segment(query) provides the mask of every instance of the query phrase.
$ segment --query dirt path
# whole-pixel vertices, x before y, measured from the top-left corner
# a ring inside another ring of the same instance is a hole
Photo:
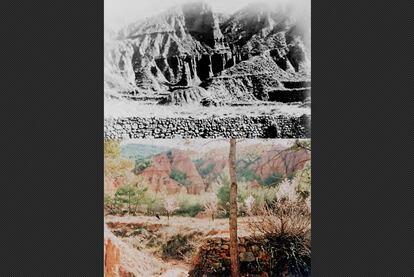
[[[189,269],[190,269],[188,265],[180,261],[170,261],[166,263],[166,267],[167,269],[158,276],[160,277],[187,277],[188,275]]]

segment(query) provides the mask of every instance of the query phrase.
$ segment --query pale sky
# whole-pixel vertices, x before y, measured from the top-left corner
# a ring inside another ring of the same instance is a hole
[[[121,144],[127,144],[132,143],[159,146],[165,146],[173,148],[195,150],[201,151],[210,149],[214,148],[229,147],[229,139],[170,139],[126,139],[121,142]],[[260,143],[264,144],[281,145],[288,146],[292,144],[296,139],[238,139],[237,143],[241,145],[256,144]]]
[[[161,13],[171,7],[188,2],[195,2],[198,0],[104,0],[104,18],[105,26],[112,27],[112,26],[117,27],[151,16]],[[250,3],[261,2],[272,4],[283,2],[295,3],[297,7],[308,9],[310,14],[310,0],[204,0],[204,2],[210,4],[215,11],[227,13],[231,13],[236,11],[239,9],[244,7]]]

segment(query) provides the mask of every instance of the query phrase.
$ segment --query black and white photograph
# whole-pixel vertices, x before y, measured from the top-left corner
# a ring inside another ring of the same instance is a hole
[[[310,138],[311,72],[310,18],[310,1],[303,0],[245,1],[221,1],[217,0],[203,1],[121,0],[104,0],[104,50],[105,138],[309,138]]]

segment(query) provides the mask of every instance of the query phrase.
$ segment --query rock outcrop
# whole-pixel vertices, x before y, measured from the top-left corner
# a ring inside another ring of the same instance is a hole
[[[118,238],[110,231],[105,224],[104,231],[104,277],[128,277],[149,276],[157,273],[161,270],[163,266],[161,262],[129,246]]]
[[[162,191],[165,188],[168,193],[172,194],[180,192],[181,186],[179,183],[170,178],[171,168],[170,160],[165,153],[158,155],[154,157],[152,161],[152,165],[143,170],[140,174],[142,176],[147,180],[152,190],[158,192]]]
[[[188,181],[187,192],[191,194],[199,194],[205,190],[205,186],[203,181],[196,168],[189,156],[185,152],[177,150],[172,151],[172,157],[171,166],[172,168],[181,172],[185,173]]]
[[[152,165],[143,170],[139,175],[145,178],[153,191],[159,192],[165,189],[170,194],[180,193],[182,187],[186,187],[188,193],[193,194],[198,194],[205,190],[205,185],[196,168],[192,161],[184,151],[174,150],[173,151],[157,155],[153,157]],[[185,174],[186,178],[186,183],[182,184],[171,178],[171,174],[173,170],[175,170]]]
[[[251,5],[226,18],[218,15],[205,3],[191,3],[176,7],[150,19],[132,24],[120,31],[116,40],[106,41],[105,46],[105,90],[108,95],[114,91],[144,95],[155,94],[179,87],[202,87],[211,94],[213,98],[227,101],[242,100],[267,100],[266,91],[284,87],[280,81],[310,79],[310,51],[303,29],[297,28],[296,19],[286,10],[274,9],[262,4]],[[182,103],[174,100],[177,93],[172,93],[171,104]],[[195,96],[192,100],[199,103],[202,98]]]
[[[200,87],[179,87],[175,89],[171,91],[171,92],[165,100],[160,101],[160,104],[172,104],[179,105],[183,104],[200,103],[204,100],[211,99],[211,98],[210,94],[204,89]]]
[[[295,172],[303,168],[306,164],[306,163],[310,158],[310,153],[304,149],[296,150],[287,150],[279,148],[274,148],[269,151],[263,154],[260,159],[250,166],[250,169],[258,176],[263,179],[268,177],[275,173],[280,174],[285,177],[291,176]]]

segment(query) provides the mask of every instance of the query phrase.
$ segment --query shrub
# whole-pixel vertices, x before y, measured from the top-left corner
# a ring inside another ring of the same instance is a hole
[[[258,190],[254,190],[251,192],[252,194],[255,199],[255,208],[257,209],[261,209],[266,206],[270,206],[274,201],[276,198],[277,188],[271,187],[263,187]]]
[[[209,163],[207,166],[199,169],[199,172],[202,177],[205,177],[211,173],[214,168],[214,163]]]
[[[164,209],[163,205],[163,201],[161,197],[155,193],[151,191],[151,193],[147,194],[147,196],[144,201],[144,206],[145,204],[146,209],[145,213],[149,215],[161,214],[162,213]]]
[[[197,238],[203,235],[201,232],[193,232],[189,234],[177,234],[171,237],[166,243],[162,245],[161,250],[162,248],[162,254],[164,258],[171,258],[181,260],[186,260],[191,258],[194,253],[197,249],[197,243],[196,245]]]
[[[229,213],[230,189],[230,182],[228,178],[223,178],[222,181],[222,185],[219,189],[217,193],[218,202],[219,206],[220,207],[225,210],[227,216]],[[248,194],[245,188],[244,184],[240,183],[239,185],[238,183],[238,193],[237,198],[238,204],[242,204],[244,200],[248,195]],[[242,209],[238,209],[239,213],[242,212]]]
[[[115,194],[114,199],[115,206],[121,208],[122,212],[126,212],[130,214],[136,214],[138,209],[139,205],[143,203],[143,200],[148,189],[148,187],[131,185],[126,185],[118,188]]]
[[[218,209],[218,201],[217,197],[214,193],[210,193],[205,199],[203,202],[204,211],[211,216],[211,217],[214,222],[214,219],[217,213]]]
[[[237,180],[243,182],[250,182],[254,180],[256,180],[259,182],[261,182],[261,178],[258,176],[257,176],[255,172],[248,168],[244,168],[240,169],[238,167],[237,172]]]
[[[170,178],[171,178],[181,184],[185,186],[188,186],[189,184],[186,173],[183,172],[175,169],[173,169],[170,174]]]
[[[204,210],[202,205],[198,203],[192,203],[194,204],[190,204],[182,206],[176,212],[177,215],[183,216],[194,217],[200,212]]]
[[[115,198],[113,196],[106,194],[104,196],[104,210],[109,214],[114,215],[118,214],[120,210],[120,206],[115,202]]]
[[[275,186],[279,184],[283,179],[283,175],[276,173],[269,176],[263,180],[263,185],[266,186]]]
[[[179,209],[179,205],[174,197],[170,196],[171,197],[166,197],[164,200],[164,208],[167,214],[168,220],[169,220],[170,215],[172,215],[175,211]]]
[[[138,159],[140,160],[135,160],[135,164],[134,171],[135,174],[138,174],[151,165],[152,161],[150,160],[146,160]]]
[[[297,189],[301,197],[305,199],[309,197],[310,197],[311,191],[311,166],[309,161],[304,167],[303,169],[297,172],[296,173],[293,179],[293,181],[297,183]]]
[[[258,218],[250,220],[249,227],[253,234],[252,238],[258,242],[266,242],[263,246],[267,252],[271,254],[270,267],[270,276],[280,276],[284,271],[293,276],[311,276],[311,247],[310,243],[311,225],[311,212],[309,207],[306,202],[295,194],[295,187],[290,181],[286,180],[281,186],[277,194],[277,200],[261,209]]]
[[[192,217],[196,216],[199,212],[203,211],[203,207],[201,204],[201,200],[202,196],[200,195],[192,195],[185,193],[181,193],[177,195],[176,196],[176,197],[178,204],[180,208],[176,211],[176,214],[182,216],[187,216]]]
[[[222,181],[222,185],[219,189],[217,193],[217,197],[219,201],[219,205],[228,212],[229,210],[230,189],[230,183],[229,179],[225,178],[224,177]]]

